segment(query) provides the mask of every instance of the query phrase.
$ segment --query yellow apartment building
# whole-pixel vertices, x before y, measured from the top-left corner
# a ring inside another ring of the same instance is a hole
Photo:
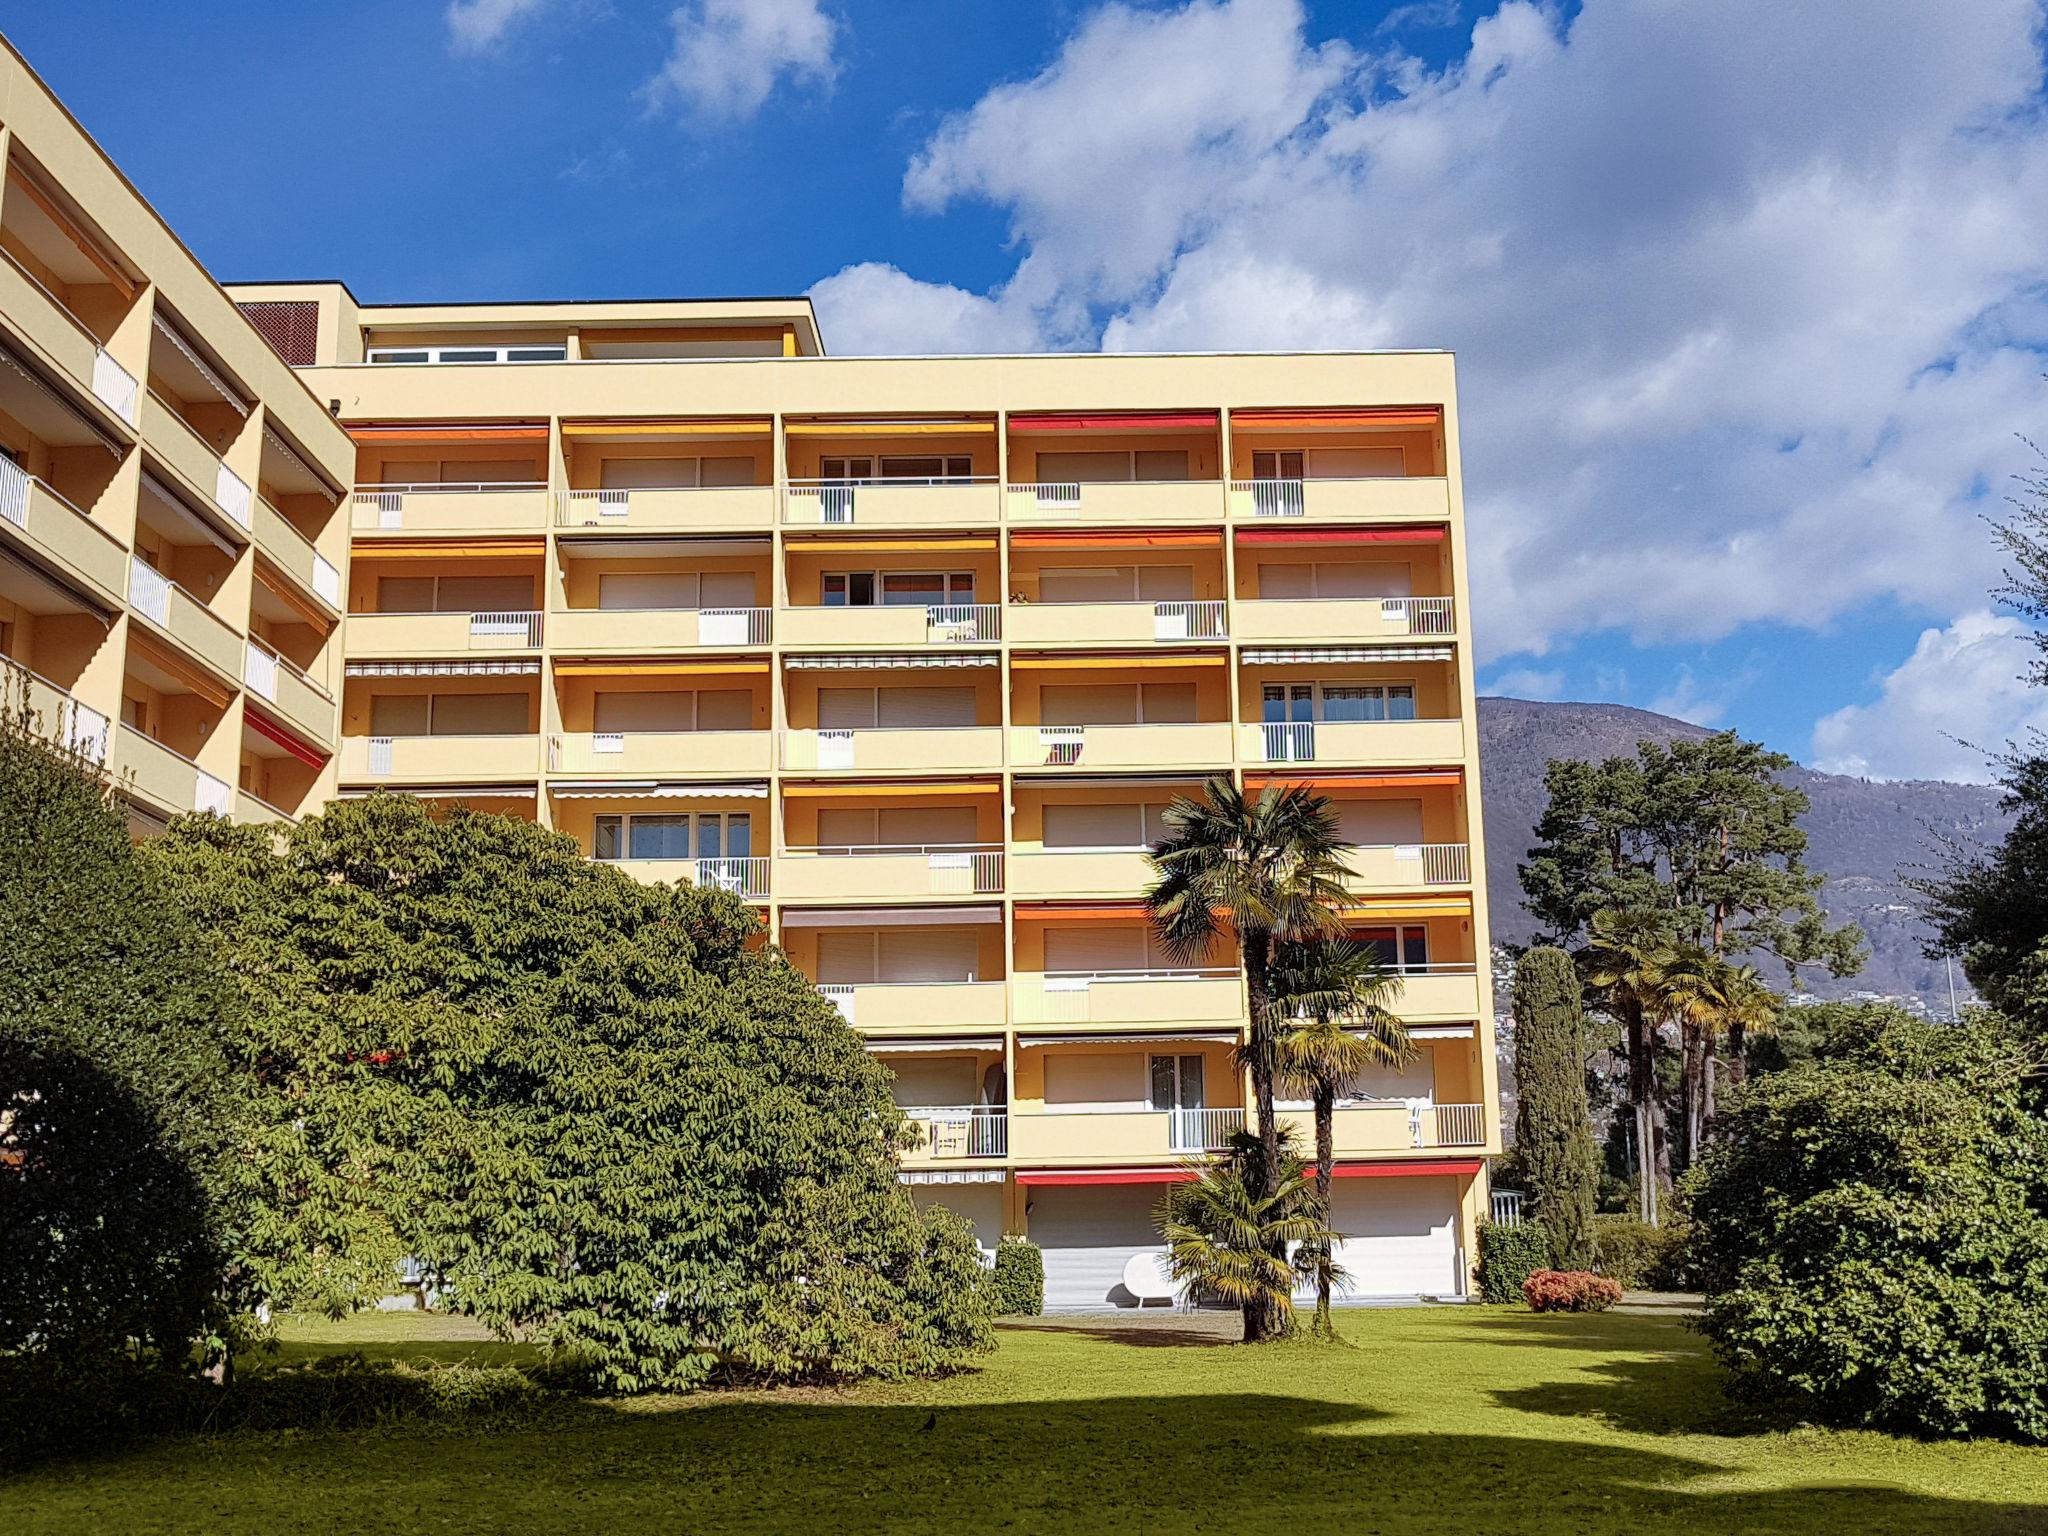
[[[0,62],[0,657],[52,727],[111,765],[141,831],[193,809],[269,821],[382,789],[536,819],[637,879],[706,883],[740,894],[895,1074],[895,1094],[924,1134],[902,1177],[971,1220],[984,1247],[1013,1232],[1042,1246],[1051,1307],[1131,1305],[1150,1287],[1160,1188],[1246,1123],[1243,982],[1228,953],[1177,963],[1150,938],[1140,902],[1164,807],[1211,776],[1312,785],[1333,800],[1354,854],[1349,925],[1397,967],[1418,1061],[1352,1083],[1339,1111],[1336,1213],[1354,1295],[1464,1295],[1498,1124],[1455,376],[1448,353],[830,358],[807,299],[364,306],[339,282],[217,286],[11,50]]]

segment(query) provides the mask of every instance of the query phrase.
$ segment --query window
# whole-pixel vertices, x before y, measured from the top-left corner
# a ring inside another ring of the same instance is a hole
[[[757,586],[754,573],[741,571],[675,572],[600,572],[598,586],[598,608],[610,610],[694,610],[753,607]]]
[[[1193,566],[1171,565],[1135,565],[1131,566],[1062,566],[1042,568],[1039,575],[1039,601],[1046,604],[1187,601],[1194,597]]]
[[[1049,925],[1044,938],[1044,962],[1046,974],[1071,976],[1139,972],[1170,972],[1188,969],[1190,962],[1174,960],[1158,936],[1145,926],[1132,925],[1089,928],[1078,925]]]
[[[1165,1111],[1202,1108],[1205,1102],[1204,1058],[1198,1054],[1156,1055],[1149,1058],[1150,1108],[1155,1111]]]
[[[1423,803],[1418,799],[1338,801],[1332,805],[1338,817],[1339,833],[1343,840],[1358,847],[1382,847],[1421,844],[1424,839]]]
[[[535,487],[544,483],[544,475],[536,459],[467,459],[384,460],[378,471],[380,477],[374,484],[419,490],[524,487]]]
[[[979,979],[980,941],[976,930],[969,928],[923,928],[903,927],[877,931],[821,930],[818,945],[818,983],[832,985],[948,983],[971,982]]]
[[[1040,452],[1035,454],[1035,470],[1039,483],[1179,482],[1190,479],[1189,452],[1184,449],[1170,450],[1135,450]]]
[[[606,490],[723,488],[753,486],[756,482],[755,460],[746,456],[722,457],[621,457],[602,460],[599,469],[599,488]]]
[[[754,697],[748,690],[665,690],[637,692],[597,692],[593,698],[593,730],[600,734],[663,733],[673,732],[747,730],[753,726]]]
[[[1316,561],[1312,562],[1262,562],[1257,566],[1258,596],[1261,600],[1361,599],[1410,596],[1412,588],[1411,568],[1404,563],[1353,561]]]
[[[1152,846],[1164,835],[1166,802],[1101,804],[1053,802],[1042,807],[1043,846],[1049,849],[1133,849]]]
[[[1401,971],[1425,970],[1429,964],[1428,928],[1420,925],[1402,925],[1362,931],[1355,935],[1357,940],[1375,951],[1383,965]]]
[[[1305,455],[1301,450],[1283,451],[1256,451],[1253,455],[1253,478],[1261,480],[1304,479]]]
[[[947,483],[967,482],[973,478],[972,459],[967,455],[916,455],[842,456],[826,455],[820,459],[820,479],[829,482],[857,482],[883,480]]]
[[[531,612],[534,608],[534,577],[523,576],[382,576],[377,580],[377,612],[385,614]]]
[[[526,734],[532,730],[529,697],[522,693],[381,694],[371,698],[370,734],[375,737],[399,738],[428,736]]]
[[[1265,684],[1262,689],[1262,720],[1264,724],[1401,720],[1416,720],[1415,686],[1411,683],[1337,684]]]
[[[1140,684],[1048,685],[1040,694],[1040,719],[1046,725],[1196,724],[1198,718],[1196,685],[1191,682],[1149,682]]]
[[[1252,453],[1254,480],[1342,479],[1400,477],[1406,474],[1406,452],[1397,445],[1370,447],[1334,447],[1305,450],[1263,450]]]
[[[593,818],[593,857],[604,862],[625,859],[710,859],[750,857],[751,848],[751,814],[718,812],[685,814],[606,814]]]
[[[374,364],[425,363],[466,364],[513,362],[559,362],[567,359],[566,343],[536,345],[497,346],[493,345],[416,347],[373,347],[368,350],[368,360]]]
[[[978,813],[972,806],[921,806],[912,807],[868,808],[821,808],[816,831],[818,847],[838,850],[855,849],[887,850],[976,846],[978,839]]]
[[[977,722],[977,696],[974,687],[907,687],[820,688],[818,695],[818,725],[822,730],[905,729],[974,726]]]
[[[967,605],[975,601],[975,578],[972,572],[827,572],[821,576],[821,602],[827,607]]]

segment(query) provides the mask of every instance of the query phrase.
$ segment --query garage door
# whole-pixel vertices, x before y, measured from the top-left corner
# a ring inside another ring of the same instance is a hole
[[[1163,1245],[1152,1213],[1164,1186],[1155,1185],[1033,1186],[1029,1193],[1028,1235],[1042,1250],[1046,1280],[1045,1303],[1048,1310],[1095,1311],[1136,1304],[1121,1282],[1128,1259],[1141,1250],[1159,1250]]]
[[[968,1223],[979,1246],[992,1252],[1003,1232],[1003,1185],[998,1182],[971,1184],[914,1184],[909,1186],[915,1204],[920,1210],[935,1206],[943,1206]]]
[[[1338,1178],[1333,1185],[1333,1226],[1344,1237],[1336,1256],[1348,1277],[1340,1296],[1355,1299],[1381,1296],[1452,1295],[1460,1293],[1456,1244],[1457,1180],[1449,1177]]]

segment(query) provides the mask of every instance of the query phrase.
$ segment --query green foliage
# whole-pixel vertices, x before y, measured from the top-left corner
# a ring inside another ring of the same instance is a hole
[[[1482,1300],[1502,1306],[1523,1300],[1522,1286],[1531,1274],[1549,1266],[1550,1235],[1541,1225],[1528,1221],[1511,1226],[1488,1222],[1480,1223],[1478,1277]]]
[[[994,1308],[999,1316],[1036,1316],[1043,1312],[1044,1284],[1044,1266],[1041,1249],[1026,1239],[1006,1235],[996,1248],[992,1285],[995,1299]]]
[[[1295,1150],[1290,1128],[1282,1128],[1276,1137],[1280,1150],[1278,1164],[1268,1164],[1261,1139],[1239,1131],[1226,1157],[1201,1165],[1195,1179],[1167,1187],[1156,1213],[1166,1245],[1167,1269],[1190,1303],[1236,1307],[1244,1318],[1246,1342],[1260,1342],[1292,1332],[1294,1287],[1326,1264],[1333,1281],[1344,1278],[1324,1257],[1335,1245],[1308,1167]]]
[[[1668,1291],[1688,1288],[1687,1249],[1691,1229],[1686,1222],[1669,1222],[1657,1227],[1625,1215],[1596,1215],[1593,1225],[1593,1249],[1596,1270],[1628,1288]]]
[[[1515,1071],[1518,1097],[1516,1143],[1525,1192],[1534,1202],[1534,1217],[1549,1237],[1548,1264],[1562,1270],[1584,1269],[1592,1260],[1592,1225],[1598,1178],[1598,1153],[1593,1139],[1585,1085],[1585,1024],[1581,1008],[1579,979],[1570,957],[1561,949],[1540,946],[1522,955],[1516,969],[1512,1003],[1515,1026]]]
[[[13,1370],[40,1373],[48,1403],[119,1364],[133,1373],[189,1371],[195,1346],[219,1335],[236,1278],[228,1271],[235,1203],[229,1180],[242,1148],[241,1105],[223,1061],[234,994],[212,974],[199,934],[133,850],[124,818],[93,766],[45,740],[22,702],[0,705],[0,1045],[0,1352]]]
[[[1830,1033],[1813,1059],[1756,1080],[1737,1094],[1691,1187],[1697,1259],[1708,1299],[1703,1325],[1745,1395],[1796,1394],[1829,1419],[1919,1431],[2048,1437],[2048,1383],[2041,1350],[2048,1341],[2048,1125],[2026,1108],[2020,1088],[2031,1058],[1990,1019],[1962,1026],[1926,1025],[1899,1010],[1874,1006]]]
[[[987,1291],[971,1235],[947,1212],[919,1213],[895,1175],[908,1132],[876,1063],[838,1014],[778,951],[757,945],[758,919],[728,893],[644,886],[581,857],[573,842],[523,822],[459,811],[440,819],[406,796],[341,803],[289,830],[281,853],[227,828],[187,827],[156,851],[205,914],[218,959],[243,983],[253,1023],[241,1056],[271,1092],[257,1173],[279,1212],[261,1238],[263,1270],[282,1294],[338,1309],[364,1300],[396,1250],[419,1257],[453,1308],[571,1353],[611,1391],[682,1388],[706,1379],[824,1380],[945,1370],[990,1344]]]

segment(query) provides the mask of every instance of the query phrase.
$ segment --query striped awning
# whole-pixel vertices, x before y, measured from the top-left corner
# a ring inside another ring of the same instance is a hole
[[[41,372],[8,346],[0,343],[0,364],[21,377],[42,399],[116,458],[125,454],[125,447],[118,439],[108,433],[82,408],[73,402],[66,392],[46,379]]]
[[[915,1185],[957,1185],[1002,1184],[1007,1176],[1003,1169],[945,1169],[900,1170],[898,1175],[900,1183]]]
[[[316,468],[275,429],[266,425],[263,433],[265,441],[291,464],[307,477],[325,486],[336,496],[344,495],[344,489],[334,484],[331,478]]]
[[[1469,1023],[1457,1024],[1427,1025],[1410,1026],[1407,1031],[1410,1039],[1421,1040],[1454,1039],[1472,1038],[1476,1032],[1476,1025]]]
[[[924,906],[908,908],[834,909],[784,909],[781,924],[786,928],[863,928],[897,926],[956,926],[1001,924],[1001,908],[994,906]]]
[[[240,391],[226,381],[221,375],[180,333],[159,311],[153,317],[155,331],[165,338],[221,400],[245,418],[251,406]]]
[[[494,798],[533,799],[537,797],[537,787],[531,782],[508,784],[430,785],[386,784],[346,787],[338,790],[338,797],[344,799],[364,798],[379,792],[405,794],[427,800],[460,800]]]
[[[963,1038],[871,1038],[864,1040],[864,1048],[871,1053],[937,1053],[971,1051],[994,1051],[1002,1049],[1003,1043],[1000,1037],[969,1037]]]
[[[1020,1049],[1040,1048],[1078,1044],[1210,1043],[1236,1043],[1241,1037],[1235,1030],[1201,1030],[1166,1028],[1155,1028],[1118,1034],[1072,1034],[1020,1035],[1017,1042]]]
[[[839,655],[788,655],[783,659],[789,668],[851,670],[856,669],[931,669],[996,667],[1001,659],[995,654],[947,654],[932,655],[874,654]]]
[[[1442,662],[1453,660],[1454,648],[1448,645],[1388,645],[1274,649],[1248,648],[1242,652],[1241,659],[1245,665],[1281,665],[1344,662]]]
[[[550,782],[550,794],[564,798],[731,799],[767,799],[768,785],[761,782],[674,782],[650,780],[610,780],[598,781]]]
[[[540,662],[531,658],[499,660],[363,661],[352,661],[346,664],[345,675],[352,677],[505,676],[527,676],[540,674]]]

